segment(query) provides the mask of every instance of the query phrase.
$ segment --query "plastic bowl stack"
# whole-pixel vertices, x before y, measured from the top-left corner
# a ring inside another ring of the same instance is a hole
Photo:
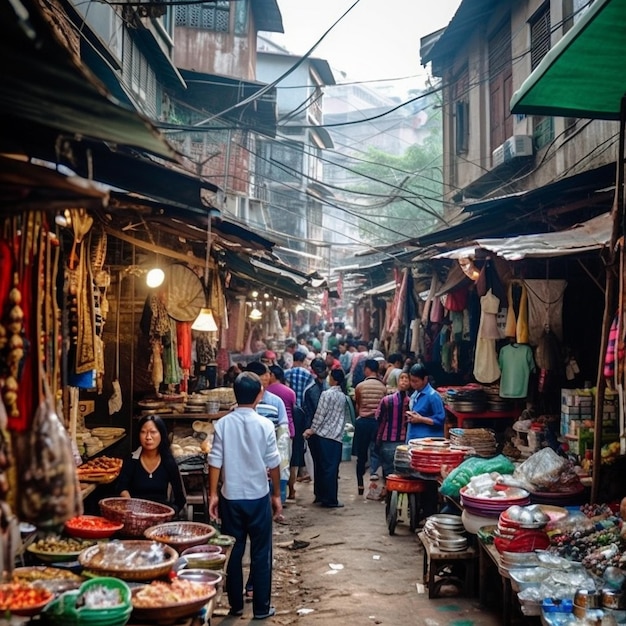
[[[181,553],[181,557],[185,562],[185,568],[194,569],[217,570],[223,569],[226,558],[226,553],[220,546],[207,544],[192,547],[185,550]]]
[[[469,489],[469,485],[460,489],[461,502],[464,509],[478,516],[497,518],[505,510],[512,506],[524,506],[530,503],[529,493],[522,489],[513,487],[503,488],[497,486],[475,494]]]
[[[107,577],[98,577],[83,583],[78,590],[68,591],[62,594],[47,605],[43,612],[48,622],[54,626],[124,626],[128,621],[132,612],[131,591],[128,585],[119,579]]]
[[[520,553],[528,553],[538,549],[543,550],[549,547],[550,541],[545,529],[550,520],[549,516],[542,511],[539,505],[521,506],[513,505],[500,514],[496,534],[494,538],[494,545],[499,552]]]
[[[466,447],[452,446],[449,440],[444,438],[431,438],[421,438],[409,440],[410,464],[411,469],[422,474],[441,474],[442,465],[446,467],[448,471],[460,465],[467,455],[473,453],[471,449]]]

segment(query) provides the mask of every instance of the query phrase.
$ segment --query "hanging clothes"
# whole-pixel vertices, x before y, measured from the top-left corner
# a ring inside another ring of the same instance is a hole
[[[433,302],[435,295],[439,288],[440,284],[437,276],[433,274],[430,287],[429,292],[426,298],[422,313],[422,317],[421,320],[423,325],[427,325],[430,319],[430,314]]]
[[[524,285],[527,289],[528,307],[529,343],[537,346],[546,328],[555,334],[559,341],[563,341],[562,317],[564,292],[567,286],[567,281],[550,279],[550,280],[535,279],[524,281]]]
[[[473,374],[477,381],[483,383],[491,383],[496,381],[501,375],[496,348],[496,340],[500,338],[496,317],[499,309],[500,301],[489,289],[486,294],[480,298],[481,308],[481,315],[475,353]]]
[[[503,347],[500,351],[499,358],[499,365],[502,373],[500,383],[499,395],[503,398],[526,398],[528,394],[528,384],[531,372],[535,371],[535,365],[531,347],[523,344],[515,343]]]
[[[528,298],[526,286],[523,281],[517,280],[511,280],[508,289],[508,307],[505,334],[506,337],[515,338],[517,343],[525,344],[529,343],[528,306]],[[518,307],[514,306],[518,302]]]
[[[403,319],[407,294],[408,279],[409,269],[405,268],[403,271],[402,279],[400,285],[396,287],[396,295],[394,299],[393,313],[393,317],[389,326],[389,331],[392,335],[398,332]]]

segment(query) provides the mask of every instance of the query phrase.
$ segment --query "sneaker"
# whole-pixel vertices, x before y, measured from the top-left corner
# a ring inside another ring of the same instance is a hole
[[[261,620],[266,619],[275,615],[276,611],[275,607],[270,607],[268,612],[266,614],[258,615],[254,615],[253,618],[255,620]]]
[[[379,476],[376,474],[371,474],[370,476],[370,480],[373,481],[377,481],[379,480]]]

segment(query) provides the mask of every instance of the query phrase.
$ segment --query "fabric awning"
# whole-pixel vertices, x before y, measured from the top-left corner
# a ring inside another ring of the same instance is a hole
[[[579,20],[547,54],[538,66],[514,94],[511,101],[511,111],[516,114],[528,114],[618,120],[620,116],[620,102],[626,91],[626,0],[595,0]]]
[[[563,231],[497,239],[476,239],[476,246],[467,246],[437,255],[433,258],[443,258],[456,259],[473,257],[476,247],[488,250],[509,261],[516,261],[526,258],[547,258],[582,253],[600,249],[607,245],[610,241],[612,225],[610,213],[605,213],[585,222]]]
[[[274,272],[270,272],[258,266],[253,265],[250,257],[228,251],[223,251],[220,255],[220,262],[223,262],[226,270],[239,278],[248,285],[257,285],[271,292],[280,297],[285,297],[299,299],[306,299],[308,295],[304,285],[298,285],[292,279]]]

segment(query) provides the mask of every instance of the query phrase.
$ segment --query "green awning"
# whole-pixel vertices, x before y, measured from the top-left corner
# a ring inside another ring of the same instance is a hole
[[[619,120],[621,99],[626,93],[626,0],[596,0],[569,32],[550,50],[537,67],[514,94],[511,101],[511,112],[519,114],[544,115],[615,120]]]

